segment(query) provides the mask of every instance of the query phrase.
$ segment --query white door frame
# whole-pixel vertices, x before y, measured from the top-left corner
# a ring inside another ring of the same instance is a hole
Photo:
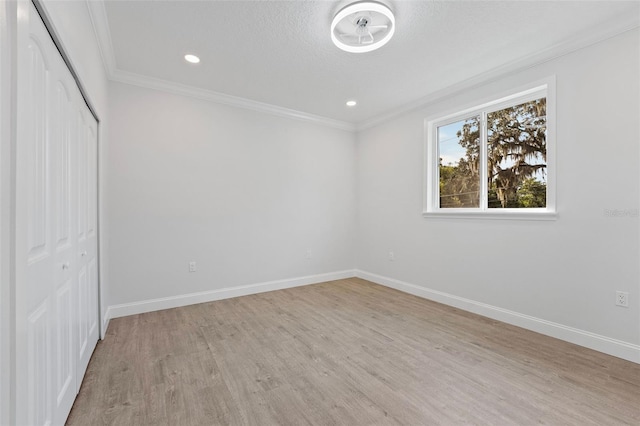
[[[15,177],[15,91],[16,65],[15,61],[16,47],[16,30],[17,10],[15,2],[0,2],[0,323],[4,325],[0,329],[0,424],[12,424],[14,419],[15,365],[14,361],[15,323],[15,313],[14,294],[15,282],[13,278],[14,250],[14,203],[15,189],[13,184]]]

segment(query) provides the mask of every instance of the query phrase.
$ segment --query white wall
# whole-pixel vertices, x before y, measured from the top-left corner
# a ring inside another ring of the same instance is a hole
[[[355,137],[353,133],[304,122],[120,83],[111,83],[109,111],[110,123],[108,208],[110,260],[109,302],[114,306],[114,316],[132,312],[117,310],[117,305],[281,280],[354,269],[355,174]],[[197,261],[197,272],[188,273],[188,261]],[[311,259],[304,258],[310,248]],[[135,308],[133,313],[147,309]]]
[[[357,145],[358,169],[357,265],[360,275],[472,310],[530,327],[640,362],[639,283],[639,217],[605,217],[604,209],[639,209],[639,37],[637,29],[568,55],[453,96],[359,133]],[[485,98],[555,74],[557,78],[557,222],[426,219],[422,217],[424,117],[441,115]],[[616,289],[630,292],[630,307],[625,309],[613,305]],[[395,251],[396,261],[388,261],[389,250]]]
[[[79,0],[73,1],[64,1],[44,0],[40,3],[44,6],[46,14],[53,25],[54,33],[62,43],[64,48],[85,92],[91,107],[97,115],[99,120],[99,198],[100,266],[101,312],[104,317],[108,303],[106,293],[109,285],[108,228],[108,218],[105,213],[105,207],[108,203],[107,192],[107,175],[105,171],[107,162],[108,130],[108,80],[86,1]]]

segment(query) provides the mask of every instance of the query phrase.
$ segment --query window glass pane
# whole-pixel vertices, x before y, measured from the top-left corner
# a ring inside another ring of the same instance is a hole
[[[488,208],[535,208],[546,207],[546,97],[486,114],[487,115],[487,150]]]
[[[470,118],[439,127],[437,134],[439,158],[439,182],[440,208],[479,208],[479,195],[480,181],[478,165],[480,141],[479,122],[479,115]]]

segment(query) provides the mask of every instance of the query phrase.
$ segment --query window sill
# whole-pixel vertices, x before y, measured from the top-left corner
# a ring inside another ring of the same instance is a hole
[[[431,219],[467,219],[500,220],[516,220],[539,221],[552,221],[558,218],[557,212],[551,211],[534,211],[530,210],[526,211],[463,211],[457,210],[455,211],[427,211],[423,212],[423,217]]]

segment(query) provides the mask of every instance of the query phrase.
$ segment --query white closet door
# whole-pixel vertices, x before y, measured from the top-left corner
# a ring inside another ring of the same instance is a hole
[[[97,128],[95,120],[85,105],[78,112],[78,128],[79,136],[78,140],[76,169],[77,173],[77,232],[78,306],[79,321],[78,326],[78,337],[79,341],[77,370],[78,378],[83,376],[98,338],[98,276],[97,253]]]
[[[54,263],[51,202],[52,194],[49,137],[49,125],[51,121],[50,89],[53,85],[51,49],[46,38],[47,34],[30,27],[26,42],[19,54],[24,55],[17,77],[24,80],[19,88],[18,105],[18,161],[17,178],[19,187],[16,194],[18,213],[16,218],[19,243],[26,242],[23,250],[17,249],[18,266],[26,266],[24,276],[18,278],[16,288],[17,331],[16,336],[18,342],[16,363],[24,367],[17,370],[16,386],[27,386],[19,402],[22,408],[18,414],[26,417],[18,417],[18,423],[34,425],[45,425],[53,422],[53,397],[52,375],[55,365],[52,335],[56,328],[52,326],[56,318],[54,307],[54,287],[52,276],[55,268],[61,274],[62,265]]]
[[[75,84],[60,56],[53,54],[52,59],[52,86],[49,91],[51,97],[49,101],[50,111],[48,130],[49,150],[49,157],[46,162],[50,168],[51,189],[51,221],[53,237],[53,289],[51,307],[55,313],[54,328],[52,338],[54,365],[53,374],[54,424],[63,424],[75,398],[77,384],[74,357],[75,339],[73,334],[76,278],[75,273],[77,267],[74,263],[74,257],[76,244],[71,228],[74,218],[72,203],[74,192],[72,177],[72,153],[74,130],[73,109],[76,102]]]
[[[97,124],[84,102],[73,78],[52,41],[32,3],[19,2],[18,53],[18,89],[16,197],[16,419],[18,424],[39,425],[64,424],[80,386],[87,364],[98,338],[96,196],[97,188]]]

